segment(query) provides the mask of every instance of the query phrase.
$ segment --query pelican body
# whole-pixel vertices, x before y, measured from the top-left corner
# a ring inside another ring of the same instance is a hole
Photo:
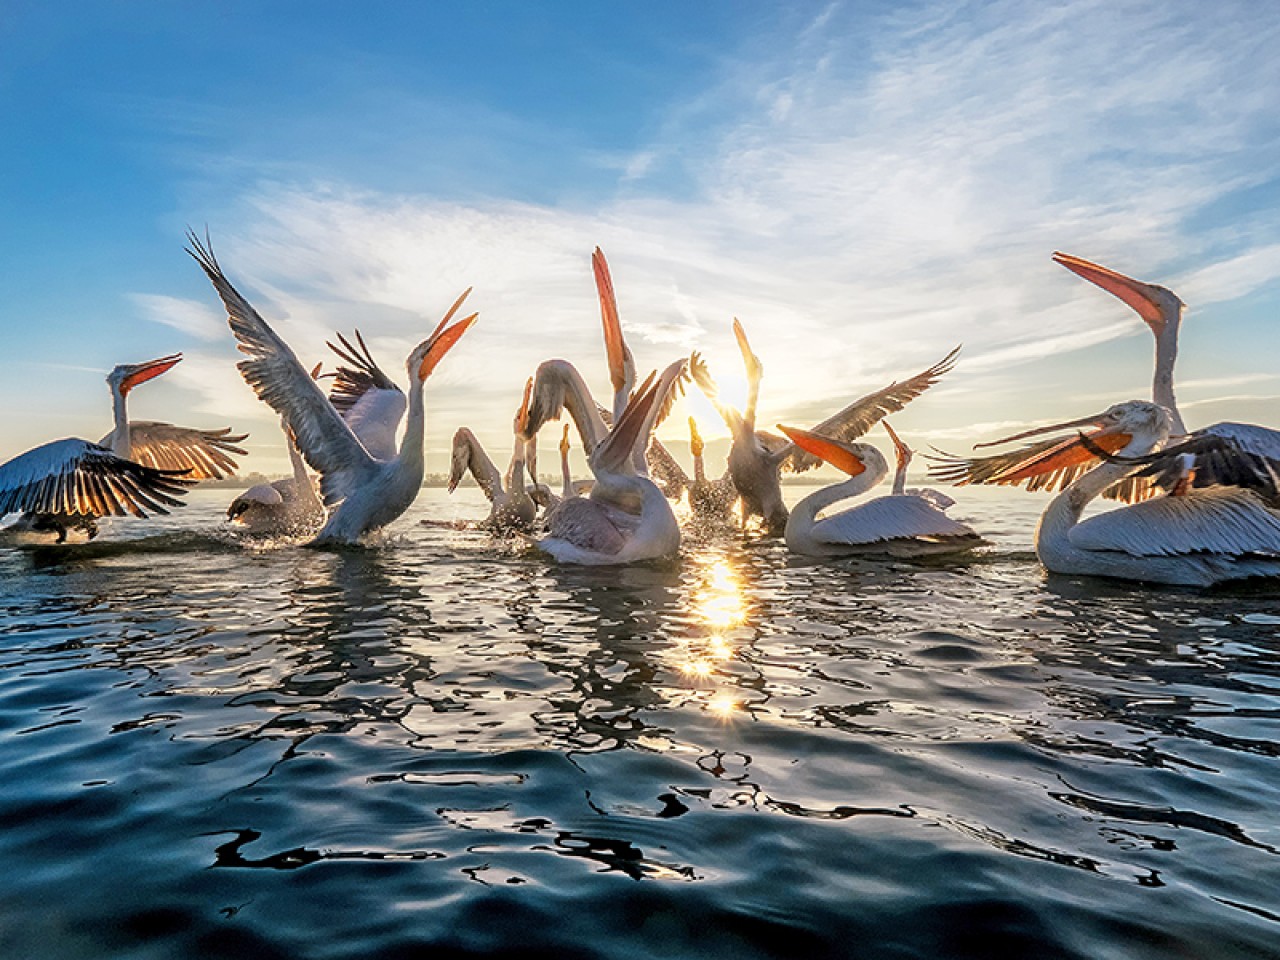
[[[603,441],[594,448],[588,460],[596,480],[588,497],[569,497],[548,515],[548,535],[536,545],[560,563],[591,565],[617,565],[675,555],[681,541],[679,525],[662,490],[648,476],[637,470],[637,451],[643,451],[655,423],[685,369],[683,359],[669,366],[655,384],[652,376],[631,398]],[[534,384],[530,429],[535,431],[545,419],[559,414],[559,408],[546,405],[547,394],[556,394],[581,413],[595,406],[584,401],[578,388],[564,393],[563,383],[582,381],[565,361],[550,361],[540,367]],[[544,375],[549,379],[546,385],[538,382]]]
[[[901,490],[819,518],[828,507],[871,491],[888,473],[887,461],[875,447],[864,443],[845,443],[813,432],[779,426],[796,446],[849,474],[849,480],[819,489],[805,497],[790,512],[783,536],[790,551],[807,556],[826,557],[871,554],[912,557],[968,550],[985,542],[971,528],[948,517],[935,500],[920,493]]]

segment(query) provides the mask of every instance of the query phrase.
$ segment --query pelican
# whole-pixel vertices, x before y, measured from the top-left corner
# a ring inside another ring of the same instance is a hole
[[[166,514],[166,506],[183,506],[178,498],[195,482],[189,467],[174,469],[149,466],[131,458],[133,424],[127,418],[126,399],[131,389],[166,372],[180,361],[181,355],[172,355],[143,363],[117,365],[106,377],[113,400],[114,429],[97,443],[74,437],[42,444],[0,466],[0,516],[19,511],[24,514],[9,530],[55,531],[59,543],[65,542],[69,530],[79,528],[91,539],[99,533],[96,520],[107,515],[147,517],[147,511]],[[229,444],[244,437],[228,437],[229,430],[215,436]],[[139,422],[139,428],[171,425]]]
[[[771,536],[783,532],[787,521],[787,510],[782,498],[780,473],[784,466],[798,472],[817,466],[821,460],[781,437],[755,429],[756,410],[764,366],[752,350],[740,321],[735,317],[732,327],[746,368],[748,384],[747,404],[742,411],[720,401],[718,388],[702,358],[695,353],[691,366],[694,379],[720,413],[733,436],[728,461],[729,471],[741,501],[744,525],[752,516],[762,517]],[[887,414],[900,410],[953,367],[958,347],[937,364],[915,376],[864,396],[813,428],[813,432],[831,439],[851,441],[862,435]]]
[[[1155,342],[1152,400],[1170,411],[1172,436],[1185,436],[1188,440],[1148,456],[1154,468],[1135,476],[1153,476],[1156,485],[1170,492],[1180,492],[1187,487],[1206,487],[1221,483],[1244,484],[1269,495],[1276,505],[1280,505],[1276,479],[1280,472],[1280,430],[1249,424],[1223,421],[1191,432],[1187,430],[1178,406],[1173,383],[1180,327],[1185,305],[1177,295],[1163,286],[1139,281],[1085,259],[1055,251],[1053,260],[1121,300],[1139,315],[1152,332]]]
[[[288,535],[302,533],[318,528],[325,516],[325,510],[286,422],[282,419],[281,424],[292,469],[292,476],[267,483],[256,484],[239,494],[228,507],[227,519],[254,535]],[[313,380],[320,377],[321,364],[317,364],[311,373]]]
[[[1014,453],[996,458],[954,459],[940,471],[958,483],[1014,484],[1073,468],[1092,466],[1069,483],[1046,507],[1035,532],[1036,553],[1044,567],[1054,573],[1095,575],[1164,584],[1204,586],[1235,579],[1280,576],[1280,513],[1250,490],[1221,486],[1189,490],[1185,495],[1153,498],[1080,521],[1083,509],[1104,490],[1136,469],[1131,462],[1099,462],[1098,454],[1141,457],[1165,442],[1171,430],[1172,416],[1162,404],[1135,400],[1113,405],[1102,413],[1017,434],[994,443],[1005,443],[1066,429],[1092,427],[1092,432],[1031,444]]]
[[[246,451],[236,445],[248,435],[232,435],[229,428],[207,431],[156,421],[130,421],[127,412],[127,397],[133,389],[169,371],[183,358],[179,353],[140,363],[116,365],[106,378],[112,399],[113,429],[92,446],[108,449],[118,458],[189,480],[220,479],[235,471],[236,464],[231,455],[245,455]],[[123,513],[113,509],[100,512],[87,500],[90,509],[85,512],[32,513],[21,518],[15,526],[26,529],[56,531],[59,543],[65,541],[68,528],[80,528],[91,538],[97,534],[96,518]],[[49,470],[61,475],[71,468],[67,462],[52,460],[45,464]],[[86,455],[87,451],[63,446],[61,453],[75,457]]]
[[[888,473],[887,462],[878,449],[866,443],[846,442],[817,433],[779,425],[779,429],[799,448],[849,474],[849,479],[808,494],[790,512],[784,534],[788,549],[797,554],[821,557],[882,553],[905,558],[968,550],[985,543],[971,528],[948,517],[936,501],[920,492],[905,490],[905,460],[901,458],[893,493],[817,518],[829,506],[861,495],[876,486]]]
[[[560,563],[591,565],[613,565],[673,555],[679,550],[680,530],[670,506],[659,487],[636,467],[635,452],[643,449],[657,419],[683,374],[686,361],[682,359],[670,365],[655,384],[652,374],[630,400],[604,439],[593,449],[588,461],[596,480],[589,497],[566,498],[548,517],[549,534],[536,545]],[[549,389],[558,392],[565,372],[562,367],[545,364],[539,369],[540,377],[545,370],[558,381]],[[576,390],[563,395],[567,406],[582,407],[582,398]],[[535,377],[534,406],[546,393]],[[539,417],[560,412],[543,405]],[[576,371],[563,361],[551,361],[568,368],[580,384]],[[530,429],[536,431],[542,422],[532,417]]]
[[[526,384],[522,403],[514,419],[515,446],[507,473],[504,477],[489,457],[472,431],[467,426],[457,429],[453,441],[448,491],[453,493],[464,473],[469,471],[491,504],[490,514],[479,526],[499,533],[532,528],[538,507],[526,488],[524,478],[528,443],[524,435],[532,382],[531,378]]]
[[[320,474],[321,496],[330,513],[313,543],[356,543],[363,534],[380,529],[402,515],[417,496],[423,479],[425,418],[423,392],[426,379],[477,318],[475,313],[449,325],[470,290],[465,291],[452,305],[431,335],[411,351],[406,362],[410,380],[405,430],[398,449],[393,452],[395,421],[388,432],[386,419],[366,420],[358,425],[350,419],[366,404],[381,403],[383,391],[358,395],[344,419],[290,349],[224,275],[210,248],[191,233],[189,252],[209,278],[227,310],[229,325],[247,358],[237,365],[254,392],[285,419],[305,460]]]
[[[228,507],[226,518],[251,533],[258,535],[277,535],[303,532],[317,528],[323,520],[325,511],[312,479],[286,423],[282,423],[293,476],[266,483],[256,484],[239,494]]]

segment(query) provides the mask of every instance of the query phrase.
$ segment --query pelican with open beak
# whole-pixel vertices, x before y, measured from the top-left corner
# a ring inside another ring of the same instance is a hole
[[[800,449],[850,475],[848,480],[819,489],[805,497],[790,511],[784,534],[788,548],[794,553],[822,557],[873,554],[909,557],[966,551],[983,544],[982,538],[966,525],[948,517],[935,502],[914,492],[894,492],[818,518],[830,506],[862,495],[876,486],[889,472],[885,457],[871,444],[842,441],[811,431],[778,425],[780,430]]]
[[[1095,575],[1150,582],[1202,586],[1233,579],[1280,576],[1280,514],[1250,490],[1220,486],[1191,490],[1184,496],[1152,498],[1080,521],[1084,508],[1105,489],[1139,468],[1127,458],[1142,457],[1164,443],[1169,436],[1171,415],[1163,405],[1137,400],[1113,405],[1101,413],[1025,431],[992,443],[1002,444],[1065,431],[1076,432],[1033,443],[1009,454],[947,461],[934,475],[960,483],[1016,484],[1026,482],[1034,490],[1038,479],[1072,470],[1074,478],[1047,506],[1035,531],[1035,552],[1046,569],[1054,573]]]

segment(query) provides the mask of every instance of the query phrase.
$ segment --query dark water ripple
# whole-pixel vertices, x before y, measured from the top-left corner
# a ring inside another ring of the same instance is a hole
[[[1041,574],[1028,546],[1038,499],[972,494],[957,508],[997,540],[990,553],[966,563],[815,563],[789,557],[778,544],[712,534],[691,538],[680,561],[611,571],[555,569],[522,548],[475,533],[402,523],[379,548],[323,552],[238,540],[216,521],[225,495],[203,492],[187,510],[158,524],[120,524],[99,543],[59,548],[0,544],[0,863],[0,956],[257,957],[545,956],[550,957],[1280,957],[1280,587],[1254,584],[1207,592],[1143,588]],[[475,501],[426,492],[416,516],[478,515]]]

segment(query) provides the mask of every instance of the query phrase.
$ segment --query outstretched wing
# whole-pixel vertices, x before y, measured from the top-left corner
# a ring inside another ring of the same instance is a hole
[[[194,482],[175,471],[159,470],[115,456],[109,449],[80,439],[68,438],[41,445],[0,466],[0,516],[12,512],[55,513],[97,516],[123,516],[127,513],[146,518],[148,512],[168,514],[167,507],[184,505],[179,499]]]
[[[189,252],[209,278],[227,310],[229,326],[239,342],[239,349],[249,357],[237,365],[247,383],[254,389],[258,396],[285,419],[305,460],[321,474],[321,490],[326,505],[333,505],[348,496],[377,468],[374,460],[286,343],[273,330],[224,275],[210,248],[189,232]]]
[[[338,366],[329,396],[331,402],[371,456],[378,460],[390,460],[397,455],[396,434],[407,405],[404,393],[376,364],[360,333],[355,330],[355,346],[341,333],[337,334],[341,347],[331,342],[327,344],[348,366]]]
[[[131,450],[129,458],[143,465],[163,470],[190,471],[185,475],[192,480],[220,479],[234,474],[238,466],[232,456],[246,456],[248,451],[236,445],[247,438],[247,434],[231,434],[229,427],[218,430],[202,430],[153,421],[131,421],[129,425]],[[112,435],[109,434],[98,443],[106,447]]]
[[[1280,503],[1280,433],[1253,425],[1224,422],[1193,432],[1182,442],[1143,456],[1130,458],[1107,455],[1108,460],[1140,466],[1133,476],[1144,478],[1154,486],[1172,493],[1184,484],[1194,488],[1228,486],[1253,490],[1271,503]]]
[[[900,382],[895,382],[884,388],[861,398],[818,425],[811,428],[811,432],[844,442],[850,442],[865,434],[878,421],[889,414],[902,410],[908,402],[917,397],[953,368],[960,349],[958,346],[938,363],[917,375]],[[792,448],[783,466],[799,473],[817,466],[822,462],[818,457],[798,448]]]
[[[1166,556],[1211,553],[1239,556],[1246,555],[1280,556],[1280,512],[1267,507],[1253,492],[1229,487],[1216,487],[1188,492],[1185,496],[1162,497],[1094,516],[1078,524],[1069,531],[1069,539],[1074,546],[1088,550],[1114,550],[1137,556]]]

